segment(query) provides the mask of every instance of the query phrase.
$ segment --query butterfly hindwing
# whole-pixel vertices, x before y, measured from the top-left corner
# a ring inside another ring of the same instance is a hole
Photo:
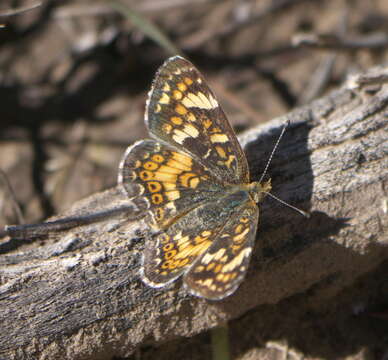
[[[165,230],[158,233],[151,237],[147,240],[143,256],[143,271],[142,278],[144,282],[153,287],[161,287],[166,285],[189,270],[200,259],[204,257],[209,253],[209,249],[213,249],[215,244],[229,246],[234,244],[219,238],[225,233],[225,226],[230,223],[234,213],[240,208],[245,206],[246,202],[249,201],[248,196],[245,192],[237,192],[217,199],[212,202],[199,206],[180,218]],[[235,239],[234,247],[238,248],[238,235],[245,240],[247,223],[242,230],[234,235]],[[229,249],[225,247],[224,252],[228,253]]]
[[[236,290],[244,278],[247,270],[254,244],[259,212],[257,206],[252,202],[247,202],[238,213],[229,218],[227,223],[217,235],[212,244],[195,263],[190,270],[184,277],[184,282],[192,294],[209,299],[215,300],[219,300],[228,296]]]
[[[234,132],[217,101],[199,71],[189,61],[177,56],[167,60],[165,64],[161,66],[156,76],[148,99],[146,111],[146,121],[151,135],[158,139],[173,146],[190,155],[205,167],[209,169],[216,178],[231,184],[235,183],[248,182],[249,176],[247,161]]]

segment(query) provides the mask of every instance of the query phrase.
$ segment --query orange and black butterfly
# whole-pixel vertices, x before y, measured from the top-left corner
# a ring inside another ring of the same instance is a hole
[[[120,166],[119,182],[137,207],[146,214],[145,219],[155,234],[147,239],[142,266],[142,280],[148,285],[155,288],[163,287],[182,276],[184,283],[193,295],[216,300],[225,298],[236,290],[246,274],[255,239],[259,213],[257,204],[271,188],[270,182],[251,182],[246,158],[233,130],[219,104],[200,73],[189,61],[177,56],[167,60],[158,71],[148,98],[145,120],[152,138],[140,141],[128,148]]]

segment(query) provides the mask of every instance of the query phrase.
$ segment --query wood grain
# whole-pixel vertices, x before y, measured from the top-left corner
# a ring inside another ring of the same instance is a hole
[[[262,205],[256,248],[247,278],[236,294],[222,302],[211,302],[189,296],[182,288],[179,281],[168,289],[154,290],[142,284],[138,276],[143,242],[144,226],[139,222],[129,222],[125,213],[116,217],[57,233],[44,240],[22,240],[5,238],[0,244],[0,358],[12,359],[43,358],[82,359],[102,359],[108,356],[127,356],[144,343],[161,343],[179,336],[190,336],[241,315],[263,304],[275,304],[288,297],[302,293],[314,298],[318,307],[388,258],[387,216],[386,212],[388,169],[387,126],[388,85],[368,91],[344,87],[306,106],[241,135],[240,139],[245,147],[254,179],[258,179],[285,119],[289,119],[291,124],[269,169],[275,196],[312,213],[309,219],[268,198]],[[71,210],[57,217],[72,216],[127,204],[127,200],[116,187],[74,204]]]

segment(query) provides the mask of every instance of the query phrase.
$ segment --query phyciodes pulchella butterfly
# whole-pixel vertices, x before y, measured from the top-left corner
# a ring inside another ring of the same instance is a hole
[[[128,148],[120,166],[119,182],[137,207],[144,211],[146,221],[154,233],[146,241],[142,266],[142,281],[154,288],[163,287],[182,276],[184,283],[193,295],[209,299],[218,300],[230,295],[237,289],[246,274],[255,238],[259,213],[257,205],[271,188],[270,182],[251,182],[246,157],[229,122],[203,77],[191,63],[178,55],[167,60],[159,69],[148,97],[145,118],[152,139],[141,140]]]

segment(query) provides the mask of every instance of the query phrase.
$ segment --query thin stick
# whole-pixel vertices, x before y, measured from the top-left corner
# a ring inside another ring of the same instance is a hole
[[[375,33],[367,36],[353,37],[345,37],[334,34],[327,34],[301,33],[293,36],[291,42],[294,47],[305,47],[321,49],[349,50],[362,49],[383,49],[388,47],[388,36],[384,33]]]
[[[309,219],[310,215],[309,213],[304,211],[300,209],[295,207],[296,206],[291,205],[284,201],[272,194],[268,192],[263,192],[267,195],[268,195],[281,203],[293,209]]]
[[[101,211],[91,214],[69,217],[47,222],[35,224],[17,225],[6,225],[2,231],[0,231],[0,238],[7,235],[13,238],[32,238],[46,235],[52,232],[57,232],[92,223],[105,220],[118,214],[133,211],[133,206],[129,205],[123,206]]]
[[[266,173],[271,162],[275,152],[285,131],[288,126],[289,126],[290,122],[290,120],[287,120],[283,127],[282,131],[277,140],[270,156],[265,167],[265,168],[259,181],[260,184],[266,174]]]

